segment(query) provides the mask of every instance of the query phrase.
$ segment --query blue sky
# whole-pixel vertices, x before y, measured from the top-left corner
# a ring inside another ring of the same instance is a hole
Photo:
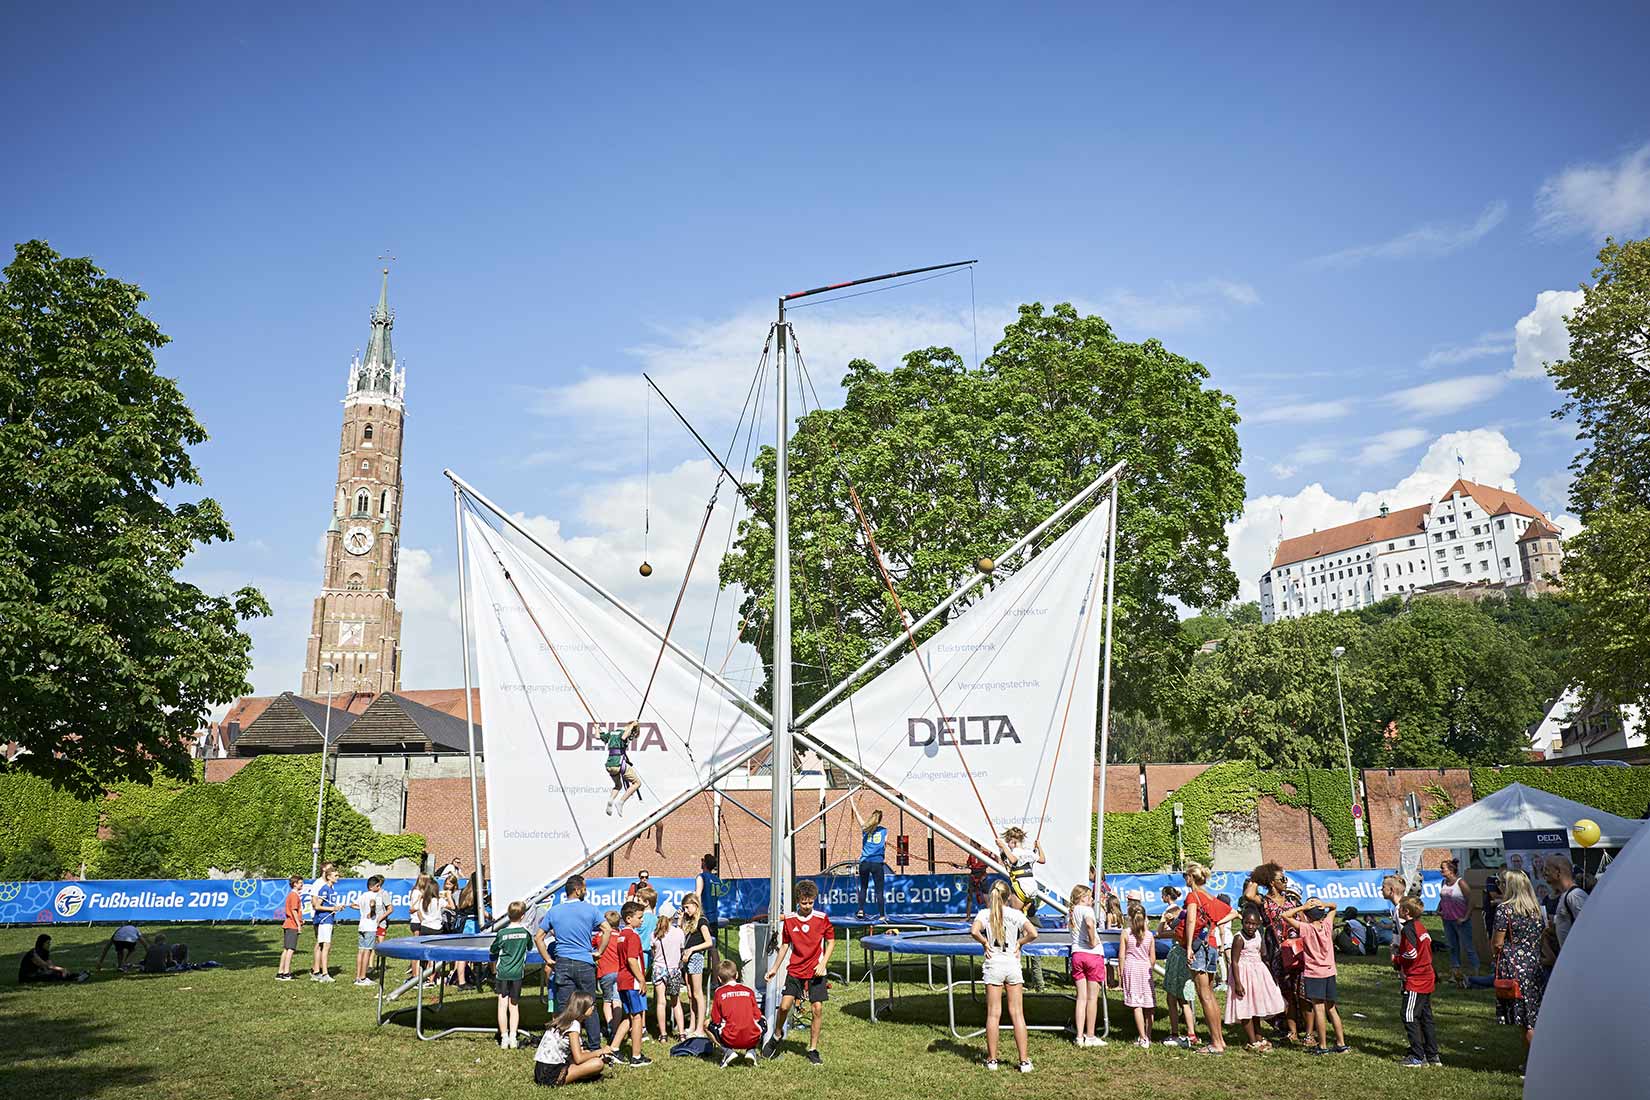
[[[1351,518],[1377,500],[1417,504],[1465,457],[1473,476],[1516,488],[1560,513],[1573,440],[1548,417],[1557,400],[1537,364],[1563,346],[1562,315],[1588,272],[1602,236],[1650,233],[1650,72],[1644,7],[1511,5],[1330,10],[1310,4],[1245,15],[1221,6],[1123,15],[1094,6],[666,6],[611,15],[596,7],[345,6],[256,13],[203,5],[150,10],[14,4],[0,89],[9,110],[0,222],[7,242],[39,237],[142,285],[171,344],[161,355],[214,437],[198,452],[208,492],[227,504],[239,541],[201,554],[190,571],[208,585],[263,585],[278,614],[255,628],[259,690],[295,688],[328,513],[345,367],[366,339],[380,252],[393,252],[396,346],[409,374],[404,575],[408,687],[454,684],[452,509],[441,469],[451,465],[653,611],[668,607],[668,585],[639,579],[644,369],[653,370],[714,437],[729,432],[777,292],[901,267],[978,257],[977,272],[795,314],[815,374],[831,380],[854,354],[881,360],[934,341],[987,350],[1017,302],[1070,300],[1206,364],[1239,404],[1251,507],[1233,529],[1234,561],[1250,595],[1283,513],[1287,535]],[[684,438],[655,419],[652,557],[669,580],[711,480]]]

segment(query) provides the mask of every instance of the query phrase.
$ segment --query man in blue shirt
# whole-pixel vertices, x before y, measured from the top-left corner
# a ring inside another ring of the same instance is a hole
[[[573,875],[565,882],[565,899],[550,907],[533,933],[534,941],[540,955],[551,964],[552,987],[558,1011],[569,1004],[574,993],[583,992],[597,999],[597,982],[592,939],[604,918],[602,911],[585,900],[586,884],[582,875]],[[585,1021],[585,1050],[597,1050],[602,1044],[596,1013],[592,1012]],[[553,948],[546,943],[545,932],[553,933],[555,942]]]
[[[882,824],[882,810],[876,810],[867,818],[861,817],[856,800],[850,797],[850,806],[862,830],[862,848],[859,865],[859,905],[857,916],[865,919],[868,900],[868,890],[871,880],[875,878],[877,898],[882,918],[887,916],[885,848],[888,831]]]

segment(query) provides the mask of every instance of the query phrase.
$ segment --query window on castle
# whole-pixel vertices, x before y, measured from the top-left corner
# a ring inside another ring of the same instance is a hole
[[[370,461],[364,459],[361,463],[361,471],[364,473],[370,470]]]
[[[357,516],[366,516],[370,514],[370,494],[369,490],[363,488],[356,493],[354,514]]]
[[[362,439],[365,441],[370,441],[373,439],[374,431],[373,427],[370,423],[364,426]]]
[[[1510,558],[1504,557],[1501,560],[1503,568],[1510,568]]]
[[[388,489],[381,494],[380,507],[380,513],[387,517],[389,514],[389,502]]]

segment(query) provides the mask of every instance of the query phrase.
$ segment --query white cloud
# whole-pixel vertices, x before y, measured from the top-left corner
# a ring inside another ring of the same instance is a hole
[[[1274,422],[1311,422],[1337,419],[1350,415],[1353,403],[1348,399],[1334,399],[1322,401],[1270,406],[1262,409],[1258,412],[1244,417],[1246,422],[1255,424]]]
[[[1561,511],[1567,504],[1572,480],[1571,473],[1567,469],[1556,471],[1538,479],[1534,486],[1535,502],[1546,509],[1550,514]]]
[[[1261,300],[1258,290],[1250,283],[1221,279],[1211,279],[1195,286],[1194,290],[1214,293],[1234,304],[1244,306],[1258,305]]]
[[[1505,377],[1498,374],[1480,374],[1440,380],[1408,388],[1394,393],[1388,400],[1410,413],[1425,416],[1442,415],[1455,412],[1493,397],[1505,384]]]
[[[1297,471],[1298,467],[1292,464],[1286,462],[1284,463],[1272,463],[1269,468],[1272,474],[1281,479],[1287,479],[1293,477]]]
[[[1510,375],[1514,378],[1541,378],[1546,376],[1545,363],[1561,361],[1568,357],[1570,341],[1565,319],[1582,304],[1585,295],[1580,291],[1545,290],[1538,294],[1534,308],[1516,322],[1514,360]]]
[[[1435,257],[1447,255],[1474,244],[1496,228],[1505,219],[1508,204],[1498,200],[1489,204],[1473,222],[1468,224],[1428,223],[1378,243],[1347,248],[1311,259],[1308,264],[1317,267],[1352,267],[1369,260],[1397,260],[1421,257]]]
[[[1227,526],[1230,560],[1240,582],[1240,599],[1257,600],[1259,577],[1270,565],[1280,533],[1280,513],[1282,517],[1282,537],[1294,537],[1376,514],[1383,503],[1396,510],[1434,501],[1460,476],[1457,454],[1464,460],[1465,474],[1470,480],[1515,490],[1513,475],[1522,460],[1501,432],[1484,428],[1444,434],[1434,441],[1409,474],[1389,488],[1362,493],[1352,500],[1337,499],[1319,483],[1309,484],[1292,495],[1270,494],[1248,500],[1241,517]]]
[[[1625,154],[1613,164],[1583,164],[1569,167],[1544,182],[1536,193],[1537,229],[1547,234],[1585,234],[1595,238],[1633,236],[1650,229],[1650,143]]]
[[[1422,360],[1422,367],[1454,365],[1481,358],[1498,357],[1514,350],[1514,340],[1511,334],[1504,332],[1484,333],[1470,343],[1451,345],[1443,345],[1433,348]]]
[[[1385,462],[1411,449],[1427,439],[1430,433],[1418,428],[1411,427],[1391,430],[1379,434],[1370,439],[1359,452],[1357,461],[1366,464],[1375,464]]]

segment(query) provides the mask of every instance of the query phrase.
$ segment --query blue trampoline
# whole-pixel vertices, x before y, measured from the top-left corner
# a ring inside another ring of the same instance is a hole
[[[377,1021],[379,1025],[403,1013],[413,1012],[415,1034],[419,1040],[433,1040],[460,1033],[498,1034],[496,1027],[455,1026],[427,1036],[422,1026],[426,982],[436,985],[436,1001],[430,1010],[439,1012],[444,1005],[447,970],[438,964],[463,963],[484,965],[490,962],[491,934],[447,935],[404,937],[383,940],[374,949],[378,956],[439,965],[419,968],[418,976],[403,983],[386,997],[385,978],[387,966],[379,965],[377,1000]],[[385,1004],[409,989],[417,992],[414,1005],[385,1011]],[[526,962],[529,966],[545,964],[535,945],[529,948]]]
[[[892,1012],[896,998],[894,955],[905,955],[945,961],[945,983],[937,987],[930,979],[930,988],[945,993],[950,1031],[956,1039],[970,1039],[984,1034],[984,1028],[964,1034],[958,1031],[955,1001],[955,989],[965,985],[973,992],[978,982],[972,959],[983,958],[984,950],[967,931],[951,928],[863,936],[861,942],[871,960],[867,968],[870,979],[870,1021],[879,1022],[876,993],[875,952],[886,952],[887,1012]],[[1040,939],[1022,948],[1023,956],[1039,959],[1070,959],[1069,937],[1060,926],[1039,926]],[[1119,957],[1121,930],[1099,930],[1103,954],[1109,962]],[[1109,987],[1105,987],[1100,998],[1103,1024],[1102,1037],[1109,1035]],[[967,977],[958,979],[953,965],[958,958],[969,959]],[[1054,1025],[1027,1025],[1032,1030],[1065,1030],[1068,1024]],[[1167,956],[1170,945],[1166,939],[1157,943],[1159,959]]]
[[[841,978],[846,982],[853,981],[853,932],[905,932],[938,929],[966,929],[972,918],[967,915],[952,913],[918,914],[903,914],[861,917],[835,914],[825,911],[834,928],[842,930],[845,950],[845,967]],[[869,951],[862,967],[862,972],[869,972]],[[866,937],[861,935],[862,944]]]

